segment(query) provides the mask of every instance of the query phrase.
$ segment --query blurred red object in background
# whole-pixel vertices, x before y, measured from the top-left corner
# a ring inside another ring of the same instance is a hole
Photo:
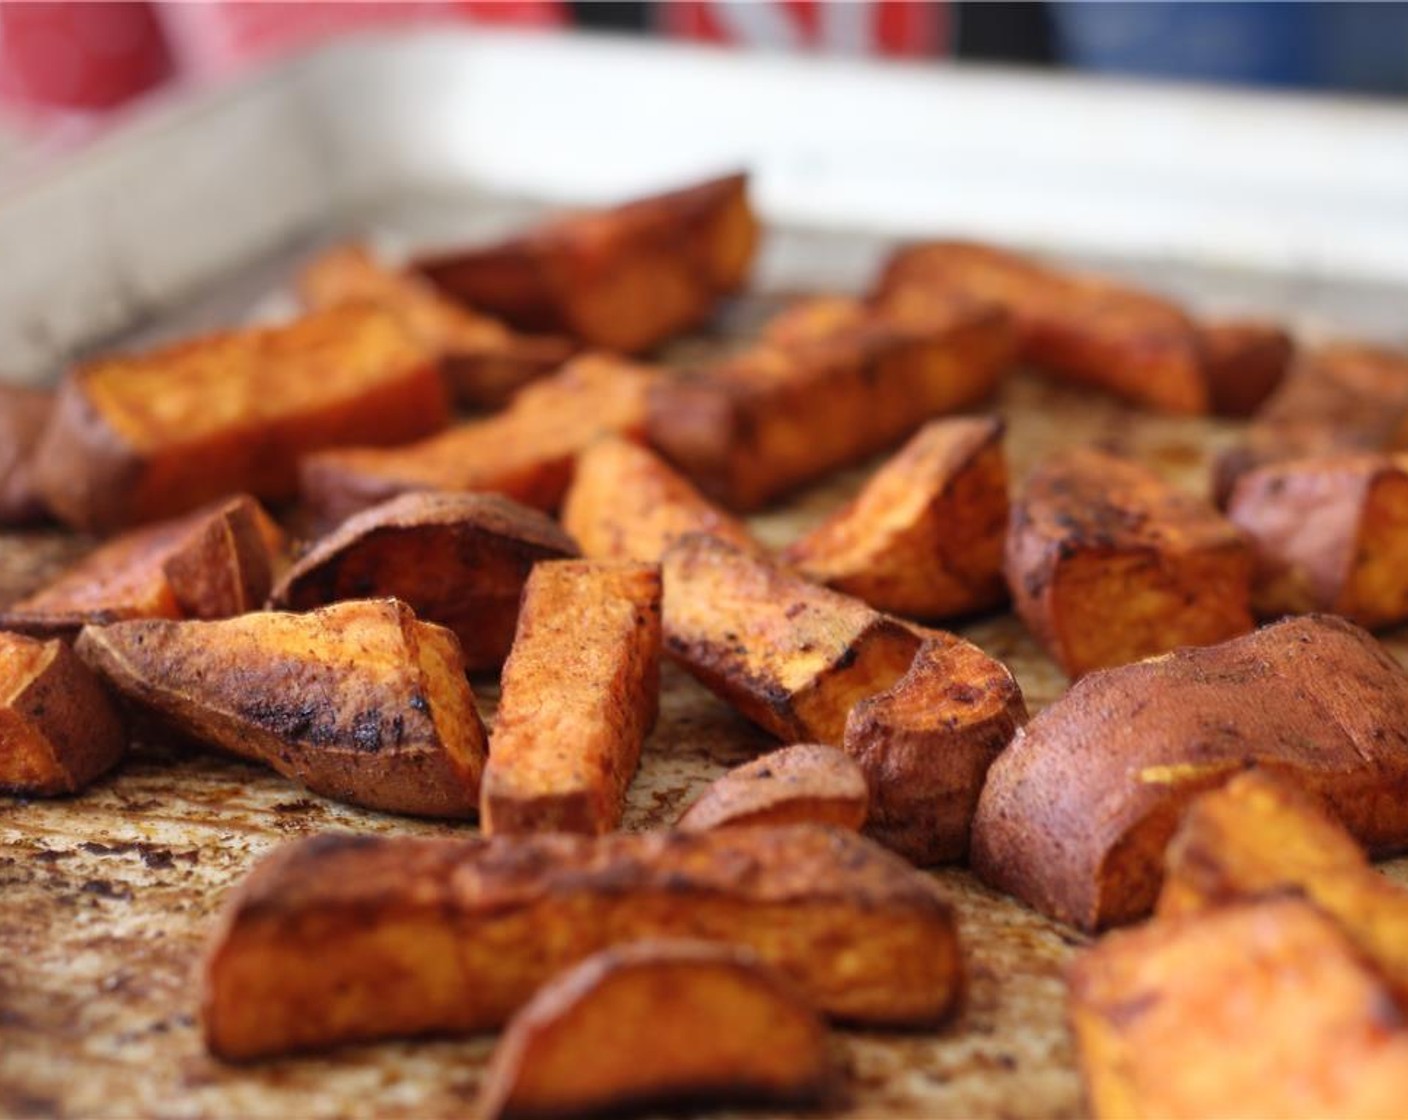
[[[909,0],[873,0],[863,3],[839,3],[826,0],[677,0],[661,5],[661,19],[668,34],[682,38],[787,51],[894,57],[928,57],[948,53],[950,45],[947,5]]]

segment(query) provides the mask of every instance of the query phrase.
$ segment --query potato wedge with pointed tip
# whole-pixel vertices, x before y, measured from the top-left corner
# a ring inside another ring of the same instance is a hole
[[[728,827],[813,823],[858,830],[866,819],[869,794],[864,774],[848,755],[833,747],[815,744],[799,744],[774,751],[733,769],[714,781],[682,814],[675,827],[691,832]]]
[[[103,686],[65,643],[55,640],[44,642],[14,634],[0,632],[0,792],[29,796],[50,796],[74,793],[91,783],[118,763],[127,749],[127,738],[121,717]]]
[[[143,620],[85,627],[75,645],[79,655],[130,701],[187,737],[268,766],[322,796],[376,810],[437,817],[467,817],[475,814],[486,738],[466,677],[458,643],[449,631],[417,620],[409,608],[394,599],[345,602],[307,614],[263,612],[217,622]]]
[[[699,680],[762,728],[784,741],[840,745],[849,711],[858,700],[888,688],[907,671],[922,641],[913,630],[852,598],[814,584],[760,558],[709,536],[687,535],[667,550],[663,561],[665,649]]]
[[[24,525],[44,519],[48,511],[38,488],[33,469],[34,456],[54,408],[55,396],[54,391],[0,384],[0,526]]]
[[[545,985],[509,1024],[490,1061],[475,1111],[483,1120],[588,1116],[610,1111],[672,1104],[731,1103],[815,1105],[825,1097],[833,1079],[825,1024],[796,988],[747,949],[703,942],[652,940],[632,943],[596,954]]]
[[[497,495],[422,492],[403,495],[354,515],[312,547],[288,571],[272,594],[271,603],[277,609],[307,610],[341,600],[370,597],[395,597],[410,606],[420,620],[443,625],[458,636],[468,671],[477,672],[501,667],[512,644],[524,585],[537,562],[577,556],[576,543],[547,516]]]
[[[481,823],[486,834],[552,831],[599,834],[619,827],[627,791],[658,710],[661,637],[659,568],[630,562],[556,561],[539,564],[527,579],[513,648],[502,674],[501,695],[481,791]]]
[[[962,993],[962,963],[952,914],[933,881],[854,833],[809,825],[692,833],[616,833],[595,837],[550,834],[458,839],[328,835],[285,846],[259,864],[230,897],[209,946],[203,973],[202,1017],[207,1047],[220,1058],[243,1060],[382,1037],[495,1030],[562,970],[607,947],[658,936],[722,942],[749,948],[793,982],[827,1016],[866,1025],[915,1026],[939,1023],[954,1011]]]
[[[877,609],[917,618],[936,618],[979,611],[999,605],[1008,596],[1001,569],[1008,517],[1007,470],[1001,444],[1004,424],[996,418],[964,418],[930,422],[872,476],[858,497],[784,551],[781,558],[809,578],[864,600]]]

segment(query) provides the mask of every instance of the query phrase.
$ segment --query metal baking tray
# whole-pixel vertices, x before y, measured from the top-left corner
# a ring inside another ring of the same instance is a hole
[[[1304,101],[981,71],[884,67],[551,37],[449,33],[350,43],[282,66],[252,82],[147,111],[128,127],[0,197],[0,362],[8,376],[41,381],[84,352],[290,311],[285,279],[317,246],[354,234],[392,251],[491,234],[551,204],[598,202],[738,165],[750,168],[769,231],[756,291],[724,312],[721,333],[745,332],[788,290],[861,288],[893,238],[959,231],[1098,262],[1207,308],[1281,314],[1302,329],[1408,342],[1408,112],[1369,102]],[[225,889],[280,840],[329,827],[423,835],[455,829],[334,806],[239,761],[142,748],[112,777],[77,799],[0,806],[0,1114],[19,1116],[448,1116],[466,1112],[492,1039],[440,1040],[361,1046],[329,1055],[232,1069],[206,1058],[197,1035],[194,974],[203,935]],[[1071,1117],[1083,1110],[1064,1020],[1062,970],[1082,938],[985,889],[961,869],[937,873],[960,916],[971,980],[962,1018],[940,1033],[838,1032],[835,1047],[848,1076],[847,1116]],[[1127,449],[1187,486],[1204,486],[1207,457],[1236,432],[1229,424],[1148,415],[1021,374],[1000,395],[1016,472],[1058,445],[1094,441]],[[679,672],[666,667],[661,716],[630,798],[627,828],[667,824],[711,777],[768,746],[764,738]],[[1015,669],[1034,711],[1059,695],[1065,682],[1010,615],[975,620],[961,631]],[[856,490],[862,470],[846,472],[752,522],[765,541],[783,544]],[[72,553],[63,542],[0,541],[0,594],[15,594]],[[686,340],[675,352],[697,355],[718,336]],[[1408,640],[1397,634],[1388,645],[1408,662]]]

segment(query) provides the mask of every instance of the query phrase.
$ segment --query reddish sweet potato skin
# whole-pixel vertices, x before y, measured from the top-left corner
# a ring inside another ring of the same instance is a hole
[[[48,513],[33,472],[33,458],[54,407],[53,391],[0,384],[0,525],[24,525],[43,519]]]

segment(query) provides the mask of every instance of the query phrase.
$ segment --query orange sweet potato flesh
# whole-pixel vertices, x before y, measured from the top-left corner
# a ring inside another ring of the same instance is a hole
[[[52,391],[0,384],[0,525],[22,525],[43,519],[48,511],[37,487],[33,469],[34,455],[53,410],[55,395]]]
[[[0,792],[29,796],[53,796],[78,792],[116,765],[124,754],[128,743],[122,720],[105,689],[67,645],[57,640],[44,642],[14,634],[0,632]]]
[[[376,810],[434,817],[466,817],[475,814],[486,738],[453,634],[439,627],[417,621],[409,608],[393,599],[344,602],[309,614],[265,612],[214,622],[144,620],[85,627],[75,647],[80,656],[128,700],[183,736],[268,766],[322,796]]]
[[[1225,1116],[1388,1118],[1401,1115],[1408,1092],[1408,1035],[1403,1012],[1375,968],[1361,957],[1331,921],[1302,899],[1280,898],[1240,905],[1185,920],[1155,922],[1140,929],[1112,934],[1079,959],[1071,974],[1070,1017],[1091,1112],[1099,1120],[1117,1117],[1156,1120]]]
[[[861,599],[877,609],[912,617],[930,619],[979,611],[1000,605],[1008,596],[1002,570],[1008,516],[1007,469],[1002,447],[1003,422],[994,418],[963,418],[930,422],[874,474],[857,498],[789,547],[781,558],[807,577]]]
[[[1240,477],[1229,501],[1227,515],[1249,538],[1256,558],[1253,604],[1258,614],[1269,617],[1314,611],[1334,612],[1370,629],[1394,625],[1408,618],[1408,456],[1366,453],[1310,457],[1265,465]]]
[[[429,439],[399,448],[348,448],[312,455],[303,464],[301,482],[303,499],[322,521],[329,524],[398,494],[415,490],[490,491],[545,511],[557,510],[571,482],[577,456],[598,438],[611,433],[639,439],[645,430],[648,391],[658,371],[606,355],[584,355],[568,363],[562,370],[523,389],[505,411],[488,418],[462,424]]]
[[[799,744],[776,750],[731,770],[713,782],[683,813],[675,826],[692,832],[727,827],[813,823],[859,830],[866,818],[870,798],[865,775],[855,761],[837,748],[816,744]]]
[[[420,492],[403,495],[354,515],[308,550],[282,578],[270,601],[278,609],[307,610],[342,600],[372,596],[397,598],[409,605],[419,619],[445,626],[458,636],[467,669],[474,673],[499,668],[509,653],[518,619],[520,598],[529,574],[540,561],[573,557],[578,551],[572,539],[547,516],[494,494]]]
[[[461,405],[471,408],[501,408],[521,386],[554,370],[570,358],[576,346],[565,338],[516,334],[500,322],[443,296],[424,277],[380,265],[364,245],[346,244],[326,251],[309,264],[298,276],[298,290],[304,305],[313,310],[371,301],[396,315],[428,350],[437,355],[451,393]]]
[[[929,630],[908,672],[889,689],[857,702],[847,718],[843,748],[860,766],[872,794],[865,834],[919,866],[962,861],[968,853],[970,828],[989,766],[1028,718],[1020,687],[1007,668],[974,645],[950,634]]]
[[[482,789],[481,821],[486,834],[556,831],[601,834],[619,827],[628,786],[635,773],[643,744],[658,715],[661,638],[661,580],[657,566],[628,562],[556,561],[539,564],[527,580],[512,651],[502,673],[501,694]]]
[[[709,536],[688,535],[667,550],[663,561],[665,649],[695,677],[756,724],[786,742],[842,743],[848,712],[857,701],[887,688],[906,673],[922,641],[913,630],[852,598],[816,585],[766,561]]]
[[[607,947],[659,936],[741,944],[787,977],[828,1017],[876,1025],[931,1025],[954,1012],[962,992],[962,964],[952,914],[932,881],[853,833],[813,826],[690,833],[616,833],[603,836],[540,835],[453,839],[328,835],[286,846],[262,862],[232,894],[211,940],[203,974],[203,1027],[208,1048],[217,1056],[237,1061],[382,1037],[495,1030],[562,970]]]
[[[282,534],[258,503],[247,495],[238,495],[181,517],[135,529],[109,540],[46,586],[0,613],[0,626],[33,635],[72,638],[86,624],[141,618],[225,618],[258,609],[268,595]]]
[[[993,305],[951,300],[906,316],[877,313],[856,302],[830,297],[793,309],[753,347],[716,365],[662,381],[651,396],[649,441],[709,495],[733,510],[752,511],[807,483],[894,445],[934,416],[956,412],[980,402],[993,391],[1014,350],[1008,317]]]
[[[1073,678],[1187,645],[1209,645],[1246,633],[1253,625],[1250,605],[1253,556],[1237,529],[1203,501],[1179,491],[1139,464],[1088,447],[1054,455],[1034,470],[1014,507],[1006,547],[1006,575],[1016,613],[1057,663]]]
[[[562,524],[589,557],[596,559],[624,559],[658,563],[667,546],[690,532],[712,535],[747,550],[762,550],[743,523],[711,503],[694,486],[650,450],[627,439],[608,437],[597,441],[578,458],[574,479],[562,508]]]
[[[547,984],[512,1020],[494,1052],[475,1111],[481,1118],[561,1118],[671,1104],[734,1103],[810,1105],[821,1103],[833,1081],[825,1024],[793,985],[748,950],[709,943],[659,940],[638,942],[598,953]]]
[[[283,501],[297,494],[298,462],[308,453],[343,444],[393,444],[420,438],[443,427],[448,417],[446,396],[432,357],[393,315],[367,304],[310,314],[286,326],[253,329],[209,336],[143,355],[102,360],[75,371],[62,383],[53,418],[37,451],[34,470],[45,501],[57,516],[76,527],[106,531],[181,514],[232,492],[245,491],[263,500]]]
[[[450,253],[420,262],[417,268],[449,295],[522,328],[568,334],[588,345],[634,355],[708,319],[718,299],[741,288],[747,279],[760,232],[747,198],[747,176],[733,175],[604,210],[566,216],[499,245]]]
[[[972,830],[972,865],[984,880],[1060,920],[1091,929],[1134,920],[1151,910],[1159,888],[1164,851],[1191,799],[1254,765],[1309,789],[1370,850],[1381,855],[1408,846],[1408,677],[1373,638],[1348,622],[1328,616],[1307,616],[1276,624],[1221,646],[1189,649],[1086,677],[1019,731],[988,772]]]

